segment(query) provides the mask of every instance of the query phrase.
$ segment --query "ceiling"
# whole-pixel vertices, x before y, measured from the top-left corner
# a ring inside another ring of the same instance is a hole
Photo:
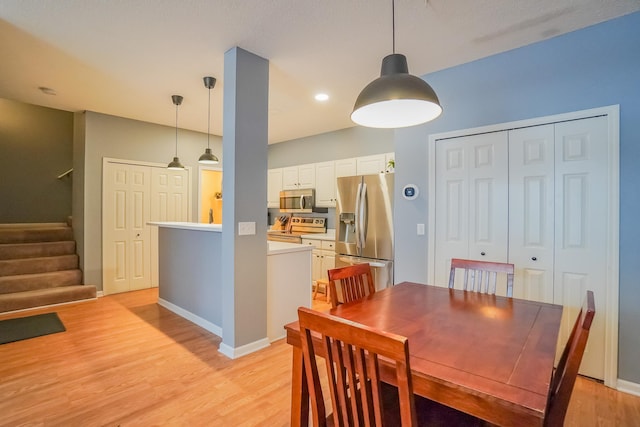
[[[93,0],[1,0],[0,8],[0,97],[68,111],[87,110],[175,127],[175,108],[171,100],[172,93],[185,96],[179,111],[179,127],[206,133],[208,92],[201,78],[210,75],[219,79],[212,92],[212,134],[222,135],[223,64],[225,51],[237,46],[270,60],[269,115],[269,142],[274,143],[354,126],[349,118],[355,99],[362,88],[378,76],[382,57],[392,52],[391,0],[139,0],[115,1]],[[421,75],[529,44],[640,10],[640,0],[396,0],[396,51],[407,56],[411,74]],[[331,98],[322,104],[313,99],[317,92],[326,92]],[[56,95],[43,94],[38,87],[55,89]]]

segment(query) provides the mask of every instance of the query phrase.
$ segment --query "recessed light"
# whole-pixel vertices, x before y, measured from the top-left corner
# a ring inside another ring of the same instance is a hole
[[[319,93],[315,95],[315,99],[318,101],[322,101],[320,102],[326,101],[329,99],[329,95],[324,93]]]
[[[47,87],[42,87],[42,86],[38,88],[42,93],[49,95],[53,95],[53,96],[57,95],[57,93],[54,89]]]

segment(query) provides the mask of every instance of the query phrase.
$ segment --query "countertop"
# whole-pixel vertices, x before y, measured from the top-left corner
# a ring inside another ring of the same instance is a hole
[[[180,229],[201,231],[222,233],[222,224],[211,224],[188,222],[148,222],[149,225],[153,225],[161,227],[173,228]]]
[[[327,229],[327,233],[319,233],[305,234],[301,235],[301,238],[304,239],[323,240],[328,241],[334,241],[335,239],[335,229]]]
[[[272,241],[268,241],[268,255],[273,255],[294,252],[310,251],[313,249],[312,246],[293,243]]]

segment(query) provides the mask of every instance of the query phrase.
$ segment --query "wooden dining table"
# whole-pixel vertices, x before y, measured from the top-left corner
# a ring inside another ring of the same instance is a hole
[[[334,315],[408,338],[414,393],[475,416],[493,424],[507,426],[541,426],[543,423],[553,370],[563,306],[408,282],[404,282],[373,294],[360,301],[340,305],[328,312]],[[309,396],[305,377],[298,321],[285,325],[287,341],[293,348],[291,426],[308,426]],[[381,378],[394,385],[395,375],[393,367],[381,362]]]

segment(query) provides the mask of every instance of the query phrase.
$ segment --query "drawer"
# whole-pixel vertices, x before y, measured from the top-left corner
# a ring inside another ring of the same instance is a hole
[[[311,246],[317,249],[322,249],[321,241],[320,240],[310,239],[302,239],[302,244]]]
[[[335,241],[328,240],[325,240],[321,241],[321,248],[325,250],[328,250],[335,251]]]

